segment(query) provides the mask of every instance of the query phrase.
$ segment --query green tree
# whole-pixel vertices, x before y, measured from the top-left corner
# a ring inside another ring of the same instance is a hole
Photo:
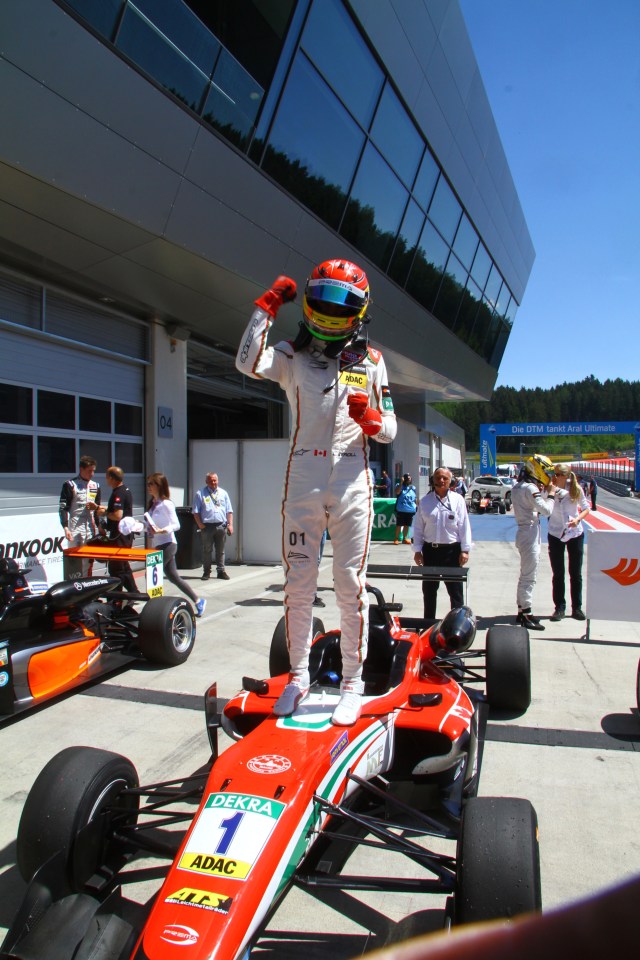
[[[433,407],[464,430],[466,448],[471,451],[478,450],[480,423],[566,422],[614,420],[621,421],[640,420],[640,381],[607,380],[602,384],[591,374],[582,381],[570,383],[565,382],[551,389],[498,387],[489,401],[477,401],[466,403],[435,403]],[[572,437],[544,437],[544,449],[550,453],[559,452],[572,454],[611,451],[633,448],[634,438],[607,434]],[[519,454],[519,442],[518,438],[500,438],[499,452]]]

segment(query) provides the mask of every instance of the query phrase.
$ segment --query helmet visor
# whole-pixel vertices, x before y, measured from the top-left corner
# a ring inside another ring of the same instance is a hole
[[[324,279],[308,280],[307,288],[305,292],[307,301],[311,309],[326,316],[343,317],[353,317],[358,316],[365,310],[368,300],[366,292],[346,283]]]

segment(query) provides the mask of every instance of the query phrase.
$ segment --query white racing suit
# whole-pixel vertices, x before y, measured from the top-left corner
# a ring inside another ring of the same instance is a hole
[[[347,347],[337,359],[330,359],[309,346],[296,352],[291,342],[281,341],[274,347],[267,346],[267,335],[273,319],[258,307],[244,332],[236,360],[237,369],[250,377],[275,381],[286,391],[292,417],[290,448],[284,481],[282,505],[282,554],[285,577],[285,616],[292,674],[303,674],[308,668],[309,649],[312,637],[313,603],[317,584],[319,551],[323,532],[328,527],[333,549],[335,595],[340,612],[343,678],[360,680],[367,648],[368,626],[368,600],[365,583],[373,515],[373,481],[369,470],[368,441],[361,428],[348,414],[347,397],[350,389],[366,392],[369,405],[380,413],[383,422],[375,441],[389,443],[395,438],[397,425],[382,355],[370,347],[361,350],[362,358],[351,366],[358,349]]]
[[[512,505],[517,527],[515,544],[520,556],[520,574],[517,587],[517,604],[519,612],[531,610],[533,590],[536,582],[541,540],[540,527],[540,515],[547,517],[552,513],[554,502],[548,499],[535,483],[525,479],[516,483],[512,489]]]

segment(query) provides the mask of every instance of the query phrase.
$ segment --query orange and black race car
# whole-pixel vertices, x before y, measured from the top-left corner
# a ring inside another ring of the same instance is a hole
[[[20,712],[141,658],[167,666],[180,664],[189,657],[195,641],[195,616],[190,604],[185,599],[159,596],[151,600],[146,593],[124,593],[119,577],[95,576],[57,583],[40,596],[32,594],[27,580],[15,560],[2,558],[0,562],[0,722]]]

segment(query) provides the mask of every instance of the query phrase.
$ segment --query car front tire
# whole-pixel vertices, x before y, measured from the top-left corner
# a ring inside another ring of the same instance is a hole
[[[139,803],[138,796],[122,793],[129,788],[137,788],[139,784],[136,768],[127,758],[112,752],[85,746],[74,746],[65,749],[51,759],[37,777],[27,797],[20,820],[17,838],[17,863],[21,875],[28,883],[40,868],[55,854],[61,854],[66,885],[71,893],[81,892],[88,880],[107,863],[109,871],[120,869],[126,858],[124,851],[113,839],[113,832],[120,824],[136,822]]]
[[[488,629],[486,645],[486,693],[490,706],[496,709],[524,713],[531,704],[531,677],[529,636],[526,628],[520,626],[496,625]]]
[[[456,923],[462,924],[509,918],[541,909],[541,892],[537,818],[534,808],[528,800],[516,798],[472,797],[464,805],[458,844],[455,910]]]
[[[286,618],[282,616],[275,628],[270,647],[269,658],[269,677],[275,677],[290,671],[290,660],[286,634]],[[323,621],[319,618],[314,617],[312,621],[312,638],[314,639],[321,634],[325,633]]]

